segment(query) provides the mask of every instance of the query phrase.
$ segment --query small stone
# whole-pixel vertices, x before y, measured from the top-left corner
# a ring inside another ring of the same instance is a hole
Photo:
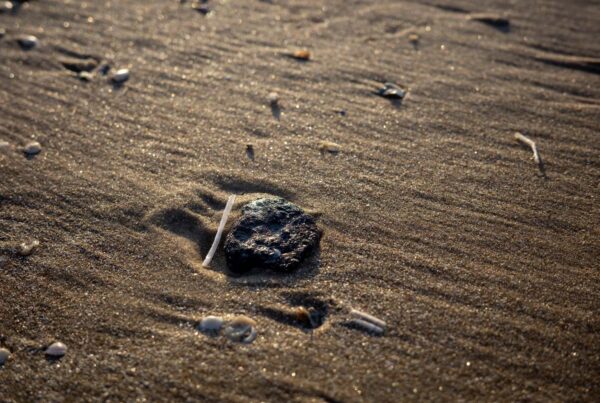
[[[242,209],[242,215],[234,224],[225,241],[225,250],[227,265],[232,272],[239,273],[246,272],[253,268],[269,269],[280,272],[287,272],[297,267],[304,258],[318,245],[321,234],[313,217],[304,213],[302,209],[282,198],[264,198],[253,201],[245,205]]]
[[[61,64],[67,69],[77,73],[84,72],[90,72],[94,70],[98,65],[98,60],[91,58],[79,60],[75,59],[61,60]]]
[[[410,33],[408,37],[409,41],[414,45],[418,44],[419,40],[420,40],[420,36],[419,35],[415,33]]]
[[[333,142],[327,141],[321,141],[319,144],[319,150],[320,150],[322,154],[327,153],[333,154],[337,154],[341,151],[341,146],[338,144]]]
[[[198,330],[205,332],[219,332],[223,325],[223,318],[211,315],[203,318],[198,327]]]
[[[23,149],[23,151],[26,155],[31,156],[35,155],[41,152],[42,148],[40,143],[36,141],[32,141],[32,142],[27,143]]]
[[[0,366],[4,365],[8,360],[9,359],[11,354],[9,350],[5,348],[0,348]]]
[[[1,1],[0,4],[0,14],[5,13],[12,11],[14,7],[12,2],[10,1]]]
[[[311,52],[305,49],[301,49],[303,50],[298,50],[294,51],[291,55],[292,57],[298,60],[306,61],[310,60],[311,56]]]
[[[127,69],[119,69],[111,78],[112,82],[116,84],[121,84],[129,80],[130,76],[130,71]]]
[[[21,256],[25,257],[31,255],[35,249],[39,247],[40,243],[36,240],[32,240],[34,241],[28,243],[26,242],[21,243],[17,249],[17,253]]]
[[[381,96],[386,98],[395,99],[403,99],[406,95],[406,91],[400,87],[390,82],[386,82],[376,93]]]
[[[103,64],[102,63],[98,69],[98,72],[104,76],[106,76],[110,70],[111,68],[110,64],[104,63]]]
[[[269,92],[268,98],[267,98],[270,105],[275,106],[277,105],[279,101],[279,97],[277,93],[275,92],[271,92],[270,94]]]
[[[38,38],[32,35],[24,35],[26,36],[22,36],[17,39],[18,44],[20,45],[22,49],[27,50],[31,49],[37,46],[39,42]]]
[[[0,39],[2,39],[6,34],[6,29],[2,28],[0,28]]]
[[[78,78],[83,81],[92,81],[94,77],[94,74],[87,71],[82,71],[78,73]]]
[[[45,352],[46,355],[53,358],[58,358],[64,356],[66,353],[67,349],[66,345],[61,342],[55,342],[48,347]]]
[[[247,144],[246,147],[246,153],[247,157],[251,160],[254,160],[255,157],[254,152],[254,148],[252,144]]]

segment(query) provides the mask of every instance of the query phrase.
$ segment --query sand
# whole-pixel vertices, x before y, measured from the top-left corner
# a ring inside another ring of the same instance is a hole
[[[282,0],[210,1],[207,17],[176,0],[73,1],[31,1],[0,17],[6,35],[0,41],[0,140],[10,143],[0,151],[0,344],[12,353],[0,372],[0,401],[126,401],[141,400],[391,402],[412,400],[533,401],[595,401],[600,395],[600,55],[600,9],[596,1],[529,0],[317,1]],[[283,196],[316,216],[324,233],[319,250],[292,275],[259,274],[235,277],[227,273],[221,248],[209,269],[202,266],[229,194],[237,194],[233,219],[243,204],[262,195]],[[257,324],[257,339],[251,344],[234,343],[222,337],[207,337],[195,328],[206,315],[251,317]],[[66,67],[74,62],[107,61],[113,69],[130,68],[130,79],[118,89],[99,73],[87,83]],[[324,325],[311,332],[273,313],[300,305],[317,308],[326,315]],[[375,315],[387,323],[386,333],[378,337],[346,326],[351,307]],[[507,30],[467,18],[470,13],[505,13],[511,24]],[[374,94],[386,80],[409,90],[401,104]],[[535,141],[545,166],[540,171],[529,149],[514,140],[516,130]],[[43,351],[56,340],[69,348],[63,359],[48,361]],[[18,35],[36,35],[40,45],[26,52],[15,42]],[[32,140],[41,143],[42,153],[27,159],[19,149]],[[35,240],[41,243],[28,257],[16,254],[19,244]],[[285,56],[288,52],[309,49],[312,59],[305,63]],[[338,144],[338,154],[320,152],[322,141]],[[271,91],[279,95],[277,111],[268,102]],[[246,155],[251,143],[254,160]]]

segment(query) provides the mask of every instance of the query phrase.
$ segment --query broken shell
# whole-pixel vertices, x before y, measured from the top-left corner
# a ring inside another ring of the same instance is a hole
[[[0,366],[4,365],[4,363],[6,363],[10,357],[11,354],[9,350],[5,348],[0,348]]]
[[[112,82],[116,84],[120,84],[125,82],[129,80],[130,76],[130,71],[127,69],[119,69],[111,78]]]
[[[297,50],[293,52],[291,56],[296,59],[306,61],[310,60],[311,56],[311,55],[310,51],[309,51],[305,49],[301,50]]]
[[[56,358],[64,356],[66,353],[67,349],[66,345],[61,342],[56,342],[52,344],[46,349],[45,354],[50,357],[54,357]]]
[[[325,141],[321,141],[319,144],[319,150],[323,153],[327,152],[332,154],[336,154],[340,152],[341,148],[342,147],[338,144],[333,142]]]
[[[383,97],[394,99],[403,99],[406,95],[406,90],[403,89],[395,84],[390,82],[386,82],[376,93]]]
[[[246,343],[250,343],[254,341],[257,335],[257,333],[255,329],[256,323],[252,318],[242,315],[235,318],[230,322],[227,325],[224,330],[224,334],[232,341]]]
[[[198,327],[198,330],[205,332],[219,332],[223,325],[223,321],[222,317],[212,316],[213,315],[203,318]]]
[[[369,322],[380,328],[385,329],[386,327],[386,322],[367,313],[354,309],[351,310],[351,315],[354,317],[363,321]]]
[[[31,49],[38,45],[39,41],[38,38],[32,35],[24,35],[26,36],[22,36],[17,39],[18,44],[24,49],[27,50]]]
[[[40,143],[36,141],[32,141],[32,142],[27,143],[23,149],[24,153],[30,156],[35,155],[41,152],[42,148]]]
[[[40,245],[39,241],[35,240],[29,243],[24,242],[20,244],[17,250],[17,253],[21,256],[25,257],[31,255],[31,253]]]

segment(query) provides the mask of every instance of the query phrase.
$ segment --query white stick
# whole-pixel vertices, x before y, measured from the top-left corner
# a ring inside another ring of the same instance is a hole
[[[209,267],[210,264],[218,246],[228,217],[230,213],[236,197],[236,195],[231,195],[228,200],[226,205],[215,237],[211,247],[202,264],[205,267]]]
[[[369,314],[355,309],[351,309],[351,315],[359,319],[359,320],[369,322],[382,329],[385,329],[386,325],[385,321],[384,321]]]
[[[381,335],[384,333],[384,329],[374,324],[361,319],[354,319],[350,321],[351,326],[352,325],[358,327],[366,331],[377,335]]]
[[[515,135],[515,139],[529,146],[531,149],[533,153],[533,158],[535,162],[539,165],[540,163],[540,159],[538,151],[535,142],[530,139],[522,134],[516,131]]]

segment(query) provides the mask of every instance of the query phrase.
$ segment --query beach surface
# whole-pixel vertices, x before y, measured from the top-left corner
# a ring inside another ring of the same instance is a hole
[[[600,32],[599,1],[412,0],[402,1],[211,0],[205,4],[167,0],[84,1],[31,0],[0,13],[0,134],[0,345],[12,355],[0,369],[0,401],[295,401],[299,402],[500,401],[597,401],[600,394]],[[291,274],[258,271],[234,276],[228,271],[222,246],[209,267],[202,267],[229,195],[237,194],[227,232],[245,203],[264,196],[282,196],[314,216],[323,234],[319,247]],[[257,340],[244,344],[198,332],[197,325],[208,314],[230,318],[243,314],[256,321]],[[352,326],[350,309],[362,310],[386,322],[383,336]],[[311,307],[324,317],[317,329],[305,328],[281,313]],[[376,93],[388,81],[408,91],[403,100],[383,98]],[[48,359],[43,352],[55,340],[66,344],[67,352],[61,359]],[[535,163],[530,147],[515,140],[515,131],[534,141],[542,161]],[[109,78],[120,69],[129,69],[129,80],[117,86]],[[22,149],[30,141],[40,142],[41,152],[27,158]],[[17,41],[33,34],[39,42],[29,50]],[[301,49],[311,52],[308,62],[289,57]],[[40,243],[28,255],[19,245],[36,240]],[[278,93],[276,105],[268,94]]]

